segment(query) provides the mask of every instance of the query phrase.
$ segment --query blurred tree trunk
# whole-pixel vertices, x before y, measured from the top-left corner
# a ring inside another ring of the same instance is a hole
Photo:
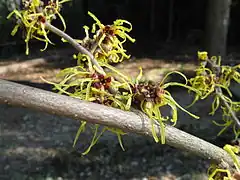
[[[205,46],[210,55],[226,57],[227,40],[228,28],[230,16],[230,12],[231,0],[209,0],[208,3],[208,7],[206,23],[206,35]]]

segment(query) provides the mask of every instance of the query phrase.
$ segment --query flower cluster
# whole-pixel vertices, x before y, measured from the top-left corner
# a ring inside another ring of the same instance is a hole
[[[228,127],[232,126],[236,139],[240,135],[240,131],[238,122],[235,122],[237,118],[234,119],[233,114],[240,112],[240,102],[235,102],[230,98],[232,98],[232,94],[229,88],[232,81],[240,83],[240,72],[239,74],[240,65],[232,66],[234,67],[229,66],[225,66],[221,65],[221,58],[213,56],[214,57],[209,58],[207,52],[198,52],[198,57],[200,61],[200,66],[196,70],[196,76],[192,78],[188,81],[191,86],[198,91],[193,102],[190,106],[194,104],[197,100],[206,98],[213,94],[214,98],[212,105],[212,109],[209,115],[214,115],[217,110],[221,107],[223,118],[222,117],[223,122],[222,124],[215,121],[213,123],[224,128],[217,134],[219,135],[223,133]]]
[[[129,111],[133,105],[137,107],[149,116],[152,127],[152,134],[156,142],[165,143],[165,127],[164,123],[171,122],[175,125],[177,121],[177,109],[179,108],[195,118],[199,118],[181,107],[172,97],[170,93],[165,89],[169,86],[175,85],[185,87],[195,92],[195,89],[185,84],[175,82],[163,83],[166,78],[172,73],[167,74],[161,83],[142,82],[142,69],[137,77],[133,80],[116,69],[110,63],[118,63],[130,58],[123,46],[126,40],[135,41],[135,39],[131,38],[128,34],[132,29],[131,23],[125,20],[119,19],[114,21],[112,25],[103,25],[92,13],[88,13],[95,21],[91,29],[92,37],[89,36],[89,27],[84,26],[86,37],[82,40],[75,40],[58,29],[49,25],[53,19],[55,19],[57,14],[62,20],[65,29],[65,24],[63,19],[60,14],[61,4],[69,0],[64,0],[60,1],[56,0],[43,1],[39,0],[30,0],[25,2],[23,9],[20,11],[15,10],[7,17],[9,18],[14,14],[20,21],[15,27],[12,34],[16,33],[20,25],[24,27],[27,33],[25,41],[27,45],[26,52],[28,55],[28,43],[30,39],[34,38],[46,43],[45,49],[50,41],[47,37],[47,33],[51,31],[60,36],[62,40],[71,43],[79,52],[73,56],[77,61],[77,66],[68,68],[61,70],[57,76],[62,80],[55,83],[44,80],[54,86],[54,90],[57,90],[60,94],[64,94],[75,98],[121,109],[122,110]],[[119,142],[122,148],[121,136],[125,133],[117,128],[107,127],[100,128],[96,123],[92,141],[88,149],[83,154],[88,153],[93,145],[95,144],[103,132],[107,130],[115,133],[118,137]],[[172,110],[172,117],[162,116],[160,108],[164,106],[169,106]],[[82,123],[75,138],[74,146],[80,134],[85,129],[86,121],[81,121]],[[187,81],[186,77],[179,72],[171,72],[179,74]],[[160,132],[157,132],[155,126],[160,126]],[[99,134],[99,129],[101,129]]]
[[[87,13],[97,22],[93,24],[91,32],[92,33],[94,34],[92,38],[89,35],[89,27],[85,26],[84,27],[86,35],[86,37],[82,40],[78,40],[79,43],[90,51],[98,61],[101,61],[107,63],[117,63],[121,62],[125,59],[129,59],[130,57],[131,56],[126,54],[126,50],[123,48],[123,44],[127,39],[131,41],[131,42],[135,42],[135,39],[131,38],[127,33],[129,33],[132,29],[132,25],[128,21],[119,19],[115,21],[114,21],[112,25],[104,25],[90,12]],[[122,26],[126,23],[129,27]],[[97,27],[99,28],[97,31]],[[122,40],[118,39],[121,38]]]
[[[198,119],[199,117],[189,112],[179,105],[172,97],[169,91],[166,90],[167,87],[172,85],[181,86],[192,90],[195,91],[194,89],[190,87],[185,84],[183,84],[175,82],[164,83],[164,80],[171,74],[175,73],[179,74],[186,79],[186,78],[182,73],[178,72],[173,72],[166,74],[161,83],[159,84],[151,82],[142,82],[140,81],[142,76],[142,70],[140,67],[140,72],[138,77],[136,79],[133,88],[132,86],[133,96],[133,104],[137,105],[141,110],[147,114],[151,121],[152,129],[152,134],[154,138],[155,141],[159,143],[160,139],[162,144],[165,144],[165,127],[164,123],[171,122],[173,126],[176,125],[178,117],[178,112],[177,110],[178,108],[185,112],[194,118]],[[163,116],[161,112],[161,108],[164,106],[168,106],[171,108],[172,112],[172,117],[167,116]],[[159,138],[155,129],[156,125],[160,126],[160,133],[161,137]]]
[[[53,44],[49,39],[47,35],[49,31],[46,31],[44,26],[45,22],[51,23],[56,17],[57,16],[60,18],[64,27],[64,32],[66,28],[65,22],[63,18],[60,13],[61,7],[63,3],[70,1],[71,0],[50,0],[46,1],[38,0],[23,0],[22,2],[22,6],[23,6],[21,10],[14,10],[8,15],[8,19],[15,15],[16,19],[17,19],[17,23],[11,33],[13,37],[17,32],[19,28],[22,28],[25,32],[26,53],[28,56],[29,52],[29,41],[32,39],[37,39],[37,40],[45,42],[45,47],[40,51],[44,51],[48,47],[48,43]]]

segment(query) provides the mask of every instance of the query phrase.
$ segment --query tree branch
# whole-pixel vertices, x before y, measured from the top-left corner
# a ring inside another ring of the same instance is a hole
[[[240,122],[237,116],[233,110],[231,108],[229,104],[223,97],[223,93],[221,87],[215,87],[215,91],[218,96],[220,97],[223,102],[223,103],[228,110],[230,114],[237,125],[239,129],[240,127]],[[213,62],[209,60],[206,61],[210,64],[213,71],[214,72],[216,73],[217,77],[220,77],[221,69],[221,67],[214,62]]]
[[[69,42],[77,51],[82,53],[88,56],[91,60],[91,61],[95,67],[96,71],[104,75],[106,75],[106,74],[103,68],[99,65],[98,61],[94,58],[93,54],[87,50],[87,49],[82,46],[75,40],[67,34],[59,29],[52,25],[48,22],[46,21],[44,24],[46,29],[47,29],[61,37]],[[116,94],[117,93],[111,86],[109,89],[112,94]]]
[[[149,118],[146,115],[139,111],[135,112],[128,112],[94,103],[84,101],[74,98],[62,95],[15,83],[0,79],[0,103],[6,103],[46,112],[52,114],[69,117],[78,120],[85,120],[90,123],[95,123],[107,126],[109,126],[121,129],[127,132],[131,132],[148,136],[152,136],[151,126]],[[179,149],[185,150],[218,163],[222,163],[222,160],[232,166],[233,162],[230,156],[222,149],[214,145],[166,124],[166,143],[169,145]],[[157,126],[156,125],[157,132],[160,133]]]
[[[50,22],[45,22],[44,24],[46,29],[47,29],[61,37],[70,43],[77,51],[82,53],[90,57],[91,61],[92,61],[93,65],[95,65],[97,71],[102,74],[105,75],[106,75],[106,74],[103,69],[98,63],[98,61],[94,58],[93,54],[88,51],[87,49],[82,46],[75,40],[67,34],[62,31],[49,23]]]
[[[228,110],[230,114],[237,125],[239,129],[240,127],[240,122],[236,114],[231,108],[227,101],[225,100],[223,96],[222,89],[220,87],[216,87],[216,94],[218,94],[218,95],[221,99],[223,102],[225,106]]]

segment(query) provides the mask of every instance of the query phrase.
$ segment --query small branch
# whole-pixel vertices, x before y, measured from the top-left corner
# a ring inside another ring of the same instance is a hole
[[[238,118],[235,113],[236,112],[233,112],[229,104],[228,103],[223,97],[222,89],[219,87],[217,87],[216,90],[216,95],[217,93],[222,100],[224,104],[228,110],[232,117],[234,121],[235,121],[239,128],[240,128],[240,122]]]
[[[88,56],[89,56],[93,64],[96,68],[95,69],[101,74],[106,75],[105,71],[103,69],[98,63],[98,62],[94,57],[92,53],[90,52],[85,48],[78,43],[72,38],[70,36],[59,29],[47,22],[45,22],[45,28],[56,34],[69,42],[77,51],[87,55]],[[116,94],[117,92],[111,87],[110,86],[109,90],[112,94]]]
[[[132,132],[148,136],[152,136],[152,132],[150,120],[146,115],[139,111],[135,112],[128,112],[94,103],[84,101],[74,98],[38,89],[3,80],[0,80],[0,103],[6,103],[46,112],[52,114],[69,117],[78,120],[85,120],[90,123],[95,123],[121,129],[127,132]],[[167,144],[176,148],[191,152],[197,155],[219,163],[223,161],[227,163],[231,166],[233,166],[233,161],[229,154],[222,149],[201,139],[168,125],[167,124],[165,129],[166,137],[166,142]],[[160,133],[158,126],[155,126],[157,133]]]
[[[223,95],[221,87],[216,87],[215,90],[216,94],[220,97],[224,104],[226,108],[227,108],[231,115],[233,119],[239,128],[240,128],[240,121],[236,115],[234,111],[233,112],[230,106],[227,101],[223,98]],[[217,77],[219,77],[221,72],[221,67],[215,63],[210,60],[206,61],[211,65],[212,69],[215,73]]]
[[[77,51],[87,55],[88,56],[89,56],[93,64],[94,65],[95,65],[97,71],[102,74],[105,75],[106,75],[106,74],[103,69],[98,63],[98,62],[94,57],[87,49],[82,46],[71,37],[70,36],[59,29],[47,22],[45,22],[45,28],[56,34],[69,42]]]

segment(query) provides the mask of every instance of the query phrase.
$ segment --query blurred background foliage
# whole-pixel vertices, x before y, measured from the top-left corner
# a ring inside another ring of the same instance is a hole
[[[162,48],[162,44],[166,45],[167,44],[173,47],[180,44],[180,47],[185,47],[185,45],[189,47],[193,46],[197,49],[204,49],[205,26],[207,15],[207,0],[185,0],[183,1],[171,0],[92,0],[72,0],[72,2],[64,4],[63,15],[65,18],[67,26],[67,32],[75,38],[83,38],[84,34],[83,29],[83,25],[91,25],[94,21],[87,15],[87,11],[91,11],[93,13],[105,24],[110,24],[114,20],[119,18],[128,20],[133,24],[133,30],[131,35],[137,39],[137,41],[133,48],[132,44],[129,50],[138,55],[144,49],[145,54],[154,56],[158,55],[157,50]],[[6,16],[12,9],[20,7],[21,0],[0,0],[0,57],[7,57],[10,55],[16,54],[24,52],[23,39],[22,41],[20,32],[17,37],[11,37],[10,33],[13,27],[13,21],[6,21]],[[238,0],[232,1],[229,25],[228,42],[227,41],[228,47],[232,46],[236,47],[239,46],[240,35],[239,34],[240,26],[238,22],[240,15],[240,5]],[[58,37],[53,36],[54,41],[59,43],[57,47],[61,47],[63,46]],[[54,24],[61,28],[60,21],[55,21]],[[38,47],[38,43],[35,42],[31,45]]]

